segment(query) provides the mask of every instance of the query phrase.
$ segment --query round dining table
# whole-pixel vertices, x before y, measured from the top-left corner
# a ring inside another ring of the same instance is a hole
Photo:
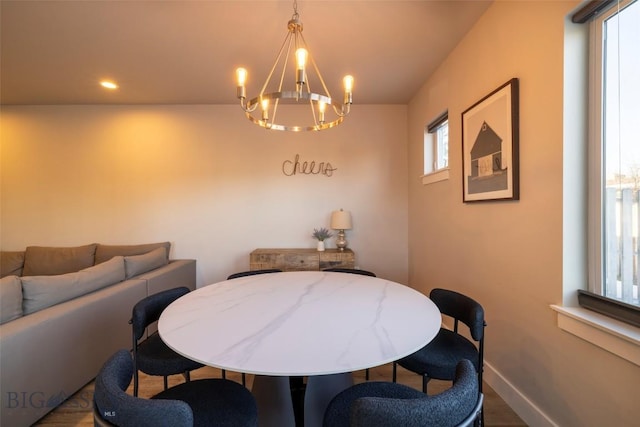
[[[252,390],[257,402],[260,427],[281,427],[296,426],[289,385],[289,377],[307,377],[304,405],[304,427],[320,427],[326,406],[336,394],[353,384],[351,372],[386,364],[413,353],[431,341],[440,329],[441,315],[434,303],[423,294],[407,286],[380,278],[347,273],[312,271],[301,271],[252,275],[224,281],[198,288],[175,301],[163,311],[158,324],[159,333],[163,341],[179,354],[204,364],[222,369],[255,375]]]

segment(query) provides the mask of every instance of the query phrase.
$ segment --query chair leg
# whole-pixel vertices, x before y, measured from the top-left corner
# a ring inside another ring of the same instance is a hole
[[[222,378],[225,379],[226,379],[226,370],[222,369],[221,372],[222,374]]]
[[[246,386],[246,374],[244,373],[242,373],[242,385],[245,386]]]
[[[138,395],[138,383],[139,379],[138,377],[138,373],[137,369],[134,369],[134,389],[133,393],[134,397],[137,397]]]
[[[429,382],[430,378],[425,374],[426,375],[422,375],[422,392],[426,394],[427,394],[427,383]]]
[[[185,371],[184,375],[185,379],[186,382],[190,382],[190,371]]]
[[[167,390],[168,388],[168,379],[166,375],[164,377],[164,390]]]
[[[483,427],[484,423],[483,417],[483,413],[481,412],[478,417],[474,420],[473,425],[475,427]]]
[[[365,380],[368,381],[369,381],[369,369],[366,369],[365,372]]]
[[[483,362],[484,361],[480,360],[480,368],[478,373],[479,387],[479,393],[482,393],[483,389]],[[480,427],[484,426],[484,404],[480,409],[480,416],[478,420],[478,426]]]
[[[395,362],[393,362],[392,375],[392,382],[395,383],[396,383],[396,378],[397,372],[396,374],[397,367],[397,363]]]

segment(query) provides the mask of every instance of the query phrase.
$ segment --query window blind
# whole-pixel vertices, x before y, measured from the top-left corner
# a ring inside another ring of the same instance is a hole
[[[593,0],[588,2],[571,16],[572,22],[580,24],[587,22],[593,18],[601,12],[616,2],[618,0]]]
[[[435,119],[427,125],[427,129],[428,133],[434,133],[438,127],[448,120],[448,110],[441,114]]]

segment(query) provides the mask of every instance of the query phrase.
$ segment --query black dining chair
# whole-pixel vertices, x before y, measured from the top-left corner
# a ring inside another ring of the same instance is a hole
[[[472,425],[478,417],[484,396],[479,391],[477,372],[469,360],[462,360],[456,366],[452,387],[437,395],[429,396],[408,386],[389,382],[366,382],[355,385],[341,392],[330,401],[324,416],[323,427],[459,427]]]
[[[234,273],[228,276],[227,280],[235,279],[236,278],[249,276],[263,274],[282,272],[284,270],[278,269],[262,269],[260,270],[255,270],[245,271]]]
[[[482,393],[484,341],[484,330],[486,326],[483,307],[473,299],[460,293],[450,290],[436,288],[431,291],[429,297],[443,314],[454,319],[453,330],[442,327],[434,339],[421,349],[414,353],[393,363],[392,381],[396,382],[397,365],[423,376],[422,391],[427,394],[427,384],[430,379],[450,381],[454,379],[457,365],[461,360],[467,359],[471,361],[478,374],[479,391]],[[459,323],[463,323],[469,328],[470,336],[476,344],[459,333]],[[483,413],[481,413],[481,423],[483,424]]]
[[[223,379],[200,379],[176,385],[148,399],[140,398],[125,393],[131,382],[132,374],[135,369],[131,355],[128,351],[123,349],[118,351],[107,360],[96,377],[93,404],[94,426],[141,427],[172,426],[216,426],[253,427],[258,425],[256,401],[250,391],[236,382]]]
[[[376,277],[376,274],[370,271],[360,269],[348,268],[343,268],[335,267],[333,268],[329,268],[323,269],[323,271],[332,272],[337,272],[353,274],[366,275],[364,276]]]
[[[157,331],[148,336],[147,340],[142,340],[145,330],[157,322],[163,310],[173,302],[190,291],[187,287],[178,287],[151,295],[139,301],[133,308],[130,323],[132,327],[132,342],[134,366],[134,396],[138,396],[139,380],[138,370],[150,375],[164,376],[164,390],[168,387],[168,375],[183,374],[186,381],[190,381],[190,371],[200,368],[204,365],[182,356],[171,349],[163,342]]]

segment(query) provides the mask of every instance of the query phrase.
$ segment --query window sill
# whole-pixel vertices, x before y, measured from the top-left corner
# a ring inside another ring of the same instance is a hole
[[[558,313],[558,327],[570,333],[610,352],[640,367],[640,329],[631,325],[613,319],[595,312],[579,307],[564,307],[556,305],[551,305],[552,309]]]
[[[449,169],[448,168],[444,169],[441,169],[437,171],[426,174],[422,176],[422,184],[426,185],[445,180],[449,180]]]

